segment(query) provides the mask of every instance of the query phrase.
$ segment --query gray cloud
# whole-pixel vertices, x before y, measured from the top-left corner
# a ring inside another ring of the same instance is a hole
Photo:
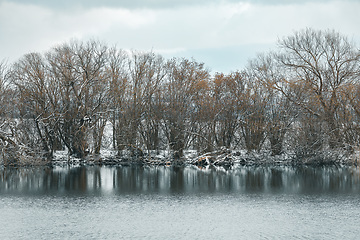
[[[197,1],[191,0],[178,0],[174,1],[164,0],[100,0],[63,0],[59,1],[39,0],[34,0],[30,1],[26,0],[0,0],[1,3],[5,1],[23,4],[28,4],[46,7],[51,9],[66,10],[80,8],[95,8],[99,7],[118,8],[137,9],[141,9],[145,8],[150,9],[169,8],[185,6],[198,5],[206,4],[210,2],[220,2],[217,0],[201,0]]]
[[[0,60],[4,58],[14,61],[24,54],[35,51],[43,52],[58,44],[74,39],[86,41],[91,38],[99,40],[123,49],[152,50],[161,54],[168,58],[173,57],[193,57],[199,61],[203,62],[214,71],[228,71],[242,68],[248,59],[275,46],[278,38],[290,35],[295,31],[307,27],[318,29],[334,29],[360,43],[360,36],[358,30],[358,14],[360,7],[360,3],[353,1],[335,1],[325,2],[320,0],[294,5],[281,5],[282,0],[265,1],[268,4],[256,4],[216,0],[204,1],[190,1],[208,5],[193,5],[187,0],[177,4],[184,7],[161,7],[160,3],[165,1],[146,1],[147,5],[142,5],[144,1],[136,0],[131,9],[129,4],[126,9],[121,3],[128,4],[134,1],[99,1],[93,2],[77,1],[70,6],[69,1],[43,1],[39,0],[25,1],[21,0],[7,1],[0,1]],[[94,7],[103,2],[107,3],[106,7]],[[63,6],[60,10],[54,6],[54,2]],[[63,5],[68,4],[73,10],[68,10]],[[259,0],[254,0],[250,2],[263,3]]]
[[[302,4],[309,2],[315,3],[326,2],[331,2],[328,0],[195,0],[128,0],[63,0],[59,1],[39,0],[0,0],[0,2],[11,2],[15,3],[36,5],[53,9],[61,10],[65,10],[83,8],[94,8],[101,7],[116,8],[139,9],[149,9],[170,8],[194,6],[224,3],[241,3],[239,2],[247,3],[267,5],[279,5]],[[359,1],[357,0],[346,0],[349,1]]]

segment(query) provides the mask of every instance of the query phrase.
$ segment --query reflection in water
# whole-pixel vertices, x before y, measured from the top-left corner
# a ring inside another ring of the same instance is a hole
[[[96,167],[0,169],[0,239],[193,239],[345,239],[359,239],[360,207],[360,184],[358,168],[348,168],[324,167],[320,168],[302,167],[236,167],[230,170],[214,169],[200,170],[194,167],[177,168],[173,167]]]
[[[288,193],[343,193],[360,192],[359,168],[349,167],[340,168],[336,167],[319,167],[315,168],[303,166],[297,167],[236,167],[230,170],[214,169],[200,170],[194,167],[96,167],[53,168],[22,168],[18,169],[8,168],[0,169],[0,193],[6,193],[61,194],[65,193],[74,194],[142,194],[149,193],[172,194],[205,193],[222,193],[226,192],[235,193],[250,192],[273,193],[281,192]]]

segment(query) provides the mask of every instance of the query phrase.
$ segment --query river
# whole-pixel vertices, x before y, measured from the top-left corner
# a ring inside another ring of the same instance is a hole
[[[0,168],[0,239],[342,239],[360,239],[360,170],[355,167],[315,167],[301,166],[295,167],[281,166],[238,166],[227,170],[220,168],[201,169],[194,167],[111,167],[90,166],[82,167],[29,168]]]

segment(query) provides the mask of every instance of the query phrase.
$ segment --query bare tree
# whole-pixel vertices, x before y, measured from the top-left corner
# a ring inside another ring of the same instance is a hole
[[[95,154],[100,151],[101,138],[107,115],[107,110],[104,104],[106,93],[105,89],[107,85],[108,78],[105,71],[107,56],[107,47],[95,41],[90,41],[84,44],[77,42],[60,46],[55,48],[47,54],[52,76],[52,80],[54,80],[59,98],[57,104],[54,100],[52,105],[59,118],[57,130],[63,142],[71,154],[81,158],[85,156],[89,147],[88,136],[89,129],[93,129],[94,142],[95,146]]]
[[[216,113],[215,121],[215,125],[213,127],[213,133],[215,137],[215,141],[218,148],[223,147],[230,148],[236,137],[236,133],[239,129],[240,126],[239,117],[242,113],[243,97],[245,87],[244,74],[241,72],[234,72],[228,75],[219,74],[215,75],[214,82],[214,93]]]
[[[147,62],[145,65],[146,69],[145,70],[144,79],[145,83],[142,95],[143,95],[141,104],[142,110],[142,116],[141,121],[139,125],[139,131],[143,142],[147,150],[158,150],[160,142],[160,126],[162,115],[162,111],[163,105],[161,101],[162,96],[161,87],[163,83],[166,73],[165,62],[161,56],[149,53],[143,56],[147,58]]]
[[[160,56],[153,53],[145,53],[132,51],[131,55],[127,55],[126,60],[121,57],[115,58],[120,62],[116,68],[115,64],[111,69],[116,70],[116,81],[119,82],[116,93],[114,92],[117,105],[116,136],[117,147],[120,151],[126,148],[131,150],[132,155],[142,154],[142,145],[145,145],[146,149],[151,150],[158,148],[159,140],[159,123],[161,118],[159,115],[160,111],[159,88],[165,75],[164,62]]]
[[[338,114],[340,120],[343,127],[341,134],[344,136],[346,145],[350,150],[360,147],[360,126],[359,122],[360,118],[360,85],[357,80],[355,83],[343,88],[339,100],[340,104]],[[360,78],[360,72],[359,74],[359,80]]]
[[[128,78],[125,65],[126,65],[128,60],[128,56],[126,52],[112,47],[109,51],[109,60],[107,66],[107,73],[110,79],[109,80],[109,110],[111,112],[111,116],[110,120],[112,124],[113,128],[113,149],[122,149],[121,144],[125,137],[122,133],[122,125],[124,109],[127,103],[127,97],[126,95]]]
[[[0,119],[4,119],[6,117],[6,113],[10,110],[9,107],[10,107],[9,102],[10,101],[8,93],[10,89],[9,90],[8,75],[8,68],[6,63],[5,60],[1,60],[3,61],[0,61],[0,102],[2,103],[0,107]]]
[[[286,133],[291,129],[291,125],[295,120],[298,114],[296,106],[281,92],[285,92],[288,95],[289,88],[287,89],[282,85],[282,91],[278,91],[278,89],[285,77],[281,67],[274,57],[274,54],[271,53],[266,55],[263,54],[251,61],[248,71],[254,80],[260,83],[259,88],[263,89],[263,94],[262,98],[268,101],[264,110],[265,110],[266,134],[269,141],[272,155],[280,155],[283,151],[283,145]]]
[[[306,87],[307,97],[302,99],[294,99],[289,95],[287,95],[292,101],[309,113],[317,117],[319,121],[323,121],[327,124],[329,139],[329,147],[335,148],[343,145],[338,116],[339,102],[339,96],[341,89],[357,80],[360,67],[359,60],[360,56],[354,45],[345,37],[334,31],[316,31],[312,29],[305,29],[305,30],[297,32],[292,36],[285,38],[279,42],[282,53],[278,55],[278,59],[289,73],[289,77],[282,83],[291,84],[293,88]]]
[[[196,97],[193,102],[194,109],[192,115],[192,129],[190,133],[192,136],[187,147],[191,147],[197,150],[201,153],[211,152],[215,150],[217,147],[215,143],[215,132],[216,118],[219,110],[218,105],[215,104],[214,83],[213,78],[201,80],[197,85],[198,93]]]
[[[32,131],[32,123],[29,121],[32,120],[35,126],[36,132],[38,137],[36,139],[25,131],[23,135],[26,139],[23,140],[36,149],[39,141],[42,146],[43,156],[47,158],[51,158],[53,153],[52,144],[53,140],[50,133],[51,129],[49,118],[51,114],[48,98],[47,99],[48,76],[46,64],[42,56],[38,53],[31,53],[26,55],[14,65],[11,74],[12,81],[16,86],[19,93],[19,106],[21,119],[23,128],[28,128],[28,131]]]
[[[204,68],[204,64],[192,60],[182,59],[173,59],[168,62],[168,75],[167,80],[164,85],[164,97],[163,101],[165,106],[164,111],[165,130],[170,148],[174,153],[175,158],[181,157],[183,155],[183,151],[189,143],[196,135],[193,130],[196,129],[196,116],[192,113],[196,112],[196,107],[195,100],[198,98],[204,84],[209,78],[209,72]]]
[[[11,111],[10,104],[11,100],[10,99],[10,91],[8,81],[8,69],[5,61],[0,61],[0,102],[2,103],[0,107],[0,163],[6,165],[10,165],[17,162],[16,152],[16,143],[14,142],[13,135],[11,134],[13,130],[12,121],[10,121],[9,111]]]
[[[246,86],[244,92],[241,96],[240,101],[242,102],[240,119],[241,121],[241,131],[245,148],[249,151],[258,151],[261,149],[266,138],[266,128],[267,124],[266,119],[266,108],[268,108],[270,99],[265,89],[261,86],[260,82],[256,81],[250,74],[246,74],[243,81],[245,81]]]

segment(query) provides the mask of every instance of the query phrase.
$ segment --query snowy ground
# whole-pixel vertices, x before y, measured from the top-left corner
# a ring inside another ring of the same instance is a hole
[[[156,151],[148,152],[141,158],[135,159],[130,157],[125,153],[121,156],[117,156],[117,151],[109,149],[102,150],[100,155],[94,156],[89,156],[84,159],[78,159],[68,155],[67,151],[57,151],[54,155],[53,164],[59,166],[70,165],[74,166],[81,165],[130,165],[134,164],[149,165],[168,165],[189,164],[196,165],[200,167],[219,166],[223,166],[230,167],[236,165],[296,165],[300,164],[317,165],[333,164],[344,165],[358,165],[360,162],[360,152],[355,153],[353,156],[349,157],[337,158],[336,160],[322,161],[317,161],[316,158],[312,159],[308,159],[296,160],[292,154],[284,154],[277,156],[270,156],[270,154],[265,152],[261,153],[248,153],[243,150],[234,150],[225,156],[224,154],[212,153],[200,154],[194,150],[186,150],[183,157],[180,161],[172,159],[170,151]],[[211,159],[214,161],[205,161],[200,163],[200,159]]]

